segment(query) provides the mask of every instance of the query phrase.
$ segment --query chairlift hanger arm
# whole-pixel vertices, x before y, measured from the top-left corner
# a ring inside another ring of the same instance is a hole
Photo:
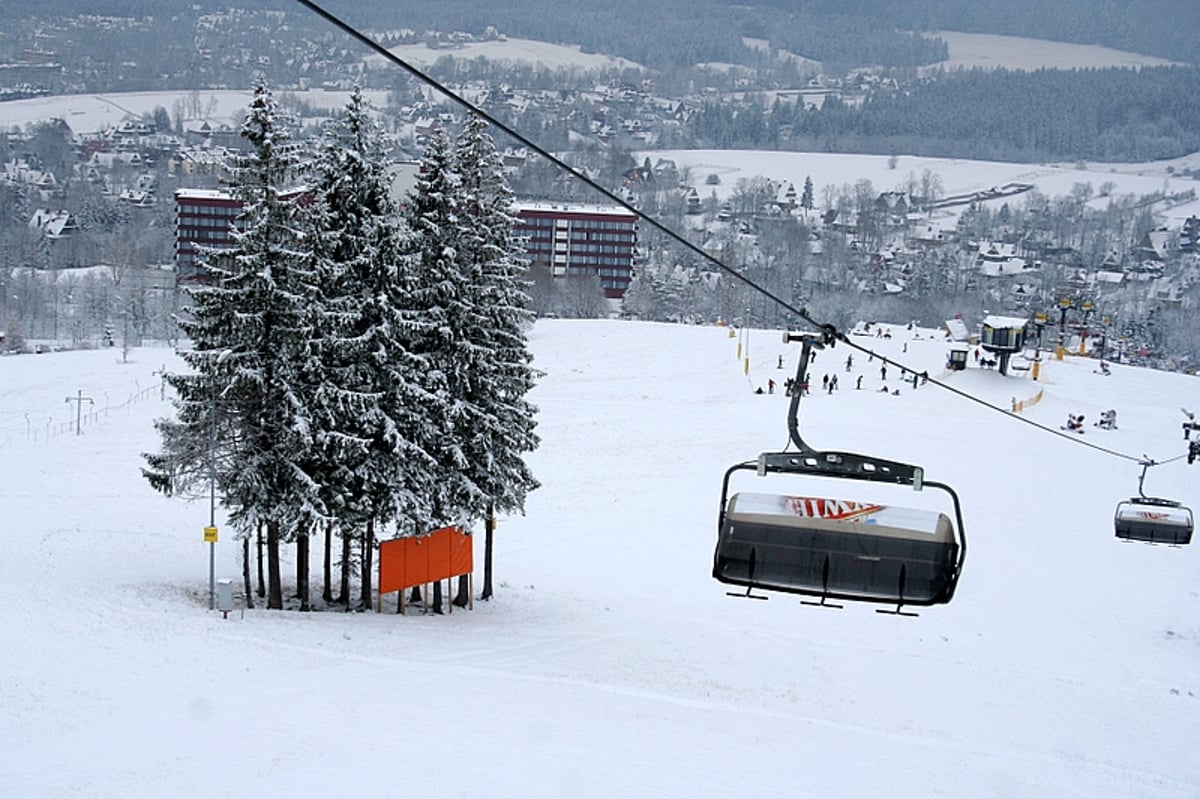
[[[801,438],[799,428],[799,408],[801,400],[807,389],[808,367],[815,349],[823,349],[827,344],[832,345],[836,339],[836,333],[831,326],[823,329],[821,333],[797,333],[786,330],[783,335],[783,343],[792,343],[798,340],[802,343],[801,354],[798,361],[788,416],[788,427],[790,440],[802,452],[811,452],[812,450]]]
[[[815,350],[831,346],[836,342],[837,333],[830,325],[817,333],[809,332],[802,333],[784,332],[783,339],[786,344],[800,340],[802,345],[788,417],[789,437],[798,453],[763,453],[758,459],[758,473],[779,472],[802,473],[911,485],[918,491],[922,488],[923,470],[919,467],[903,463],[846,452],[815,450],[803,441],[799,427],[799,408],[807,383],[808,368]]]

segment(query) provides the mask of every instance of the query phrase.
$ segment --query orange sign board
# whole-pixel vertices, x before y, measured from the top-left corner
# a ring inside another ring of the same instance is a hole
[[[425,535],[394,539],[380,543],[380,568],[379,593],[388,593],[472,572],[473,566],[472,537],[456,527],[446,527]]]

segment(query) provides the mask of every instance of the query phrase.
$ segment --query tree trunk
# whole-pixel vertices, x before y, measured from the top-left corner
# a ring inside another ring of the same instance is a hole
[[[332,584],[332,523],[325,523],[324,548],[323,577],[323,589],[322,598],[325,603],[333,603]]]
[[[257,568],[257,593],[260,598],[266,596],[266,589],[264,577],[264,542],[261,524],[257,530],[256,546]]]
[[[375,521],[373,518],[368,520],[366,530],[363,538],[361,552],[361,569],[360,580],[361,588],[360,603],[363,610],[370,610],[372,606],[372,590],[374,535]]]
[[[310,588],[309,584],[310,570],[310,536],[304,531],[297,540],[297,597],[300,602],[300,612],[307,612],[311,610],[310,603]]]
[[[442,598],[442,585],[440,579],[433,581],[432,612],[439,615],[443,613]]]
[[[458,588],[453,603],[456,607],[466,607],[469,603],[470,595],[469,579],[468,575],[464,574],[458,576]]]
[[[276,520],[272,520],[267,523],[267,538],[266,543],[267,557],[268,590],[267,609],[282,609],[282,585],[279,554],[280,556],[279,525]]]
[[[350,583],[351,549],[350,536],[348,531],[344,526],[341,530],[341,551],[339,595],[336,602],[348,608],[350,600]]]
[[[493,594],[492,583],[493,545],[495,523],[493,511],[490,506],[485,521],[485,543],[483,585],[480,600],[490,600]]]
[[[243,571],[245,604],[248,609],[254,609],[254,604],[251,575],[250,537],[247,534],[243,539]]]

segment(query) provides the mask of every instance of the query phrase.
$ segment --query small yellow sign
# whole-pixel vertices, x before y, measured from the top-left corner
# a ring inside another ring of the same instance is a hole
[[[204,528],[204,537],[203,539],[205,543],[216,543],[218,540],[218,528],[214,526],[209,526]]]

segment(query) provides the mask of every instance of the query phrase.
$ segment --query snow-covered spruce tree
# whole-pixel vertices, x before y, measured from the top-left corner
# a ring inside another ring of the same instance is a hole
[[[264,82],[258,83],[241,133],[253,150],[232,164],[232,193],[243,204],[243,228],[231,249],[206,254],[209,284],[192,290],[192,316],[180,324],[192,347],[179,353],[194,372],[168,378],[177,393],[178,421],[158,424],[163,440],[162,454],[148,456],[147,477],[156,488],[170,490],[177,475],[202,475],[204,467],[196,464],[196,443],[207,440],[215,411],[219,434],[218,482],[232,523],[241,535],[252,535],[262,523],[268,534],[268,608],[283,607],[278,545],[300,522],[325,515],[316,486],[299,466],[311,446],[310,419],[298,381],[310,358],[309,306],[313,299],[311,257],[297,236],[298,205],[285,195],[296,166],[297,152],[278,121],[275,102]]]
[[[361,605],[370,608],[372,557],[376,527],[394,521],[408,534],[430,530],[430,506],[437,479],[430,435],[436,428],[436,397],[422,385],[428,366],[414,345],[430,332],[427,321],[412,312],[415,258],[407,253],[411,238],[390,195],[390,181],[381,133],[369,116],[366,101],[356,89],[342,117],[327,136],[313,170],[312,205],[308,215],[321,295],[320,318],[314,320],[317,371],[308,375],[314,421],[313,479],[321,486],[325,503],[344,540],[355,536],[361,544]]]
[[[455,417],[465,462],[465,481],[469,487],[461,498],[466,517],[485,521],[485,545],[483,599],[492,596],[492,557],[495,513],[523,511],[527,493],[539,486],[523,457],[537,447],[536,408],[526,399],[536,380],[525,332],[533,321],[524,279],[524,256],[513,235],[518,222],[512,210],[512,196],[494,143],[482,118],[471,114],[456,142],[455,165],[460,181],[459,225],[461,230],[457,261],[468,279],[464,283],[464,316],[456,321],[463,369],[456,371],[450,385],[465,412]],[[463,579],[456,602],[465,604],[467,588]]]
[[[451,146],[444,129],[435,129],[420,160],[416,183],[410,194],[406,215],[416,240],[416,277],[410,309],[414,319],[422,319],[425,325],[414,342],[415,352],[425,360],[424,386],[434,400],[434,412],[428,423],[435,443],[428,453],[434,457],[438,479],[428,498],[433,526],[469,523],[468,510],[477,493],[469,477],[467,456],[460,435],[472,413],[463,395],[462,382],[479,356],[472,341],[462,333],[470,315],[468,285],[471,275],[463,270],[459,260],[459,247],[463,237],[460,215],[460,182],[453,169]],[[440,584],[434,583],[434,611],[440,612]]]

